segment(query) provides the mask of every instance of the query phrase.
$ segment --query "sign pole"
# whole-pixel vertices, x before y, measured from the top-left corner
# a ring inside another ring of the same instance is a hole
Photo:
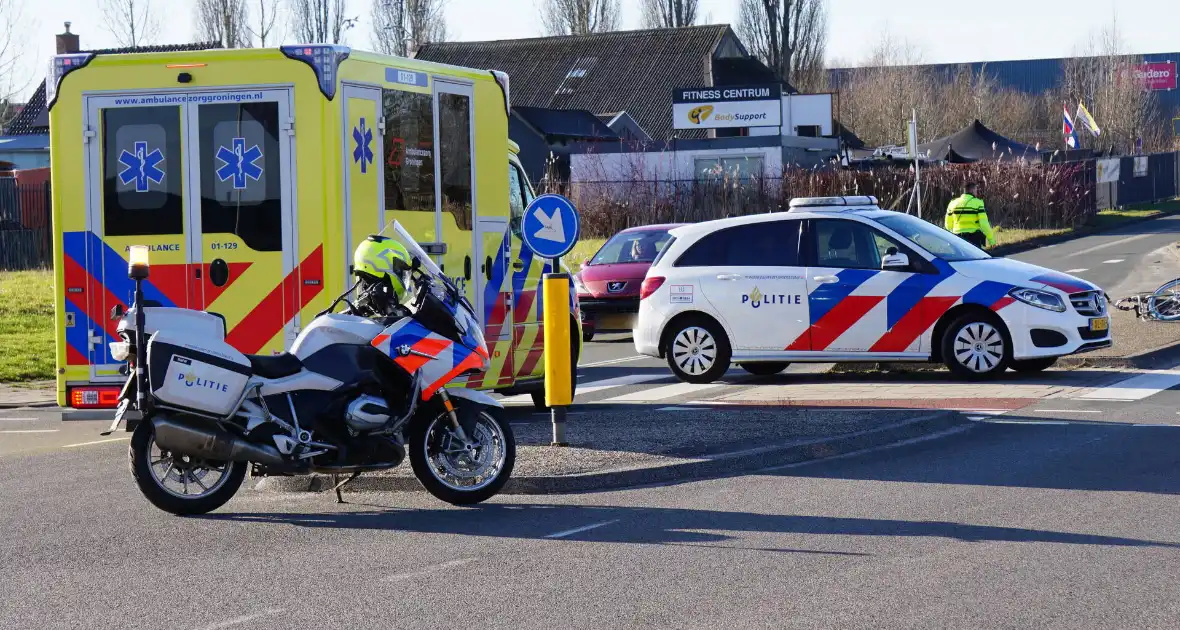
[[[559,260],[574,247],[580,235],[580,220],[576,209],[570,200],[559,195],[548,194],[535,198],[525,210],[522,222],[522,242],[539,259],[549,261],[555,272],[544,274],[541,287],[543,343],[545,376],[544,383],[544,403],[550,410],[553,430],[551,446],[568,446],[566,435],[567,407],[572,404],[574,372],[575,367],[572,363],[573,345],[580,337],[573,334],[571,305],[568,299],[571,289],[571,275],[558,271]]]
[[[552,430],[552,446],[568,446],[565,434],[565,424],[568,406],[572,403],[572,369],[570,322],[566,297],[569,293],[570,277],[568,273],[546,273],[543,280],[543,308],[545,384],[545,401],[551,412]]]

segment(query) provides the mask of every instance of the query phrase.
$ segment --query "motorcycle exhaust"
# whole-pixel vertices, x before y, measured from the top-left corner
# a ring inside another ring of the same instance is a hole
[[[251,462],[280,467],[288,464],[275,447],[251,443],[213,426],[197,426],[189,422],[168,416],[158,416],[152,420],[155,432],[155,442],[161,449],[180,454],[223,461]]]

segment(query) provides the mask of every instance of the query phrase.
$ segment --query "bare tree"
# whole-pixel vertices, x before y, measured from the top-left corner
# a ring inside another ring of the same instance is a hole
[[[248,24],[249,20],[249,13],[246,0],[197,0],[196,9],[196,17],[197,39],[203,42],[219,42],[227,48],[243,48],[250,47],[251,41]]]
[[[431,42],[445,41],[446,35],[446,27],[442,0],[375,0],[372,9],[372,30],[371,37],[373,46],[381,53],[408,57],[422,45]]]
[[[303,43],[326,43],[339,44],[345,41],[347,31],[356,25],[358,17],[348,17],[346,13],[347,0],[289,0],[291,24],[296,38]]]
[[[784,80],[805,91],[823,80],[823,67],[827,35],[826,0],[740,0],[737,32],[755,56],[761,59]]]
[[[550,35],[580,35],[618,30],[621,23],[621,0],[542,0],[541,9],[541,20],[545,32]]]
[[[1158,131],[1164,125],[1157,97],[1145,87],[1134,71],[1143,63],[1143,57],[1125,54],[1125,44],[1116,19],[1106,28],[1094,36],[1079,50],[1077,55],[1066,62],[1060,98],[1072,108],[1081,100],[1097,120],[1102,131],[1101,137],[1090,140],[1085,130],[1078,130],[1083,143],[1102,149],[1113,149],[1119,152],[1130,153],[1136,151],[1136,141],[1141,140],[1147,151],[1168,147],[1166,141]]]
[[[0,0],[0,128],[7,124],[17,113],[12,100],[28,86],[29,78],[18,78],[25,74],[21,69],[25,48],[24,34],[31,30],[28,24],[22,22],[22,8],[20,0]]]
[[[106,30],[112,34],[121,47],[136,47],[151,43],[159,33],[159,22],[152,10],[150,0],[98,0],[99,7],[102,12]]]
[[[281,39],[281,34],[276,32],[278,9],[280,0],[257,0],[258,13],[252,15],[246,27],[252,39],[257,40],[259,47],[266,47],[268,40],[273,42]]]
[[[647,28],[676,28],[694,25],[697,21],[698,17],[699,0],[642,0],[642,18],[643,26]]]

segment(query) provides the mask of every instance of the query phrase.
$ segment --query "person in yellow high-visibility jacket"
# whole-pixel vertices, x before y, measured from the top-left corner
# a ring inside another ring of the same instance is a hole
[[[975,196],[977,188],[976,183],[968,183],[965,187],[965,193],[961,196],[952,200],[948,206],[945,219],[945,229],[957,235],[978,247],[988,247],[996,244],[994,231],[990,225],[983,200]]]

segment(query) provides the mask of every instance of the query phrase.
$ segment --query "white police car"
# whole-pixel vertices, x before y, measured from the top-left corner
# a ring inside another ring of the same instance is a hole
[[[718,220],[676,228],[644,279],[634,341],[638,353],[666,358],[673,372],[684,381],[703,384],[718,379],[734,362],[752,374],[775,374],[794,361],[942,361],[958,376],[980,377],[998,374],[1008,367],[1024,372],[1044,371],[1059,357],[1112,345],[1104,292],[1087,281],[1042,267],[992,256],[944,230],[913,216],[879,209],[874,197],[795,198],[788,212]]]

